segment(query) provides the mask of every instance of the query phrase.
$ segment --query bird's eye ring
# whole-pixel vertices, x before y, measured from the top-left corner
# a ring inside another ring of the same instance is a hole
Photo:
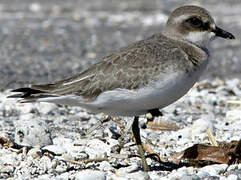
[[[189,23],[193,26],[198,27],[200,27],[202,25],[202,21],[198,18],[196,17],[192,17],[188,19],[185,21]]]

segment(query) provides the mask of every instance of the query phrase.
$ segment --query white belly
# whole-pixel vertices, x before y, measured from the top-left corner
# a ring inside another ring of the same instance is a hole
[[[145,114],[148,110],[158,108],[162,108],[174,102],[180,98],[187,93],[189,89],[193,86],[196,81],[192,78],[191,78],[186,75],[180,75],[176,77],[169,80],[165,82],[157,82],[150,87],[146,87],[138,90],[128,90],[118,89],[113,91],[109,91],[99,96],[95,102],[91,103],[94,112],[104,112],[108,114],[114,115],[131,116]],[[92,109],[91,107],[88,108]]]

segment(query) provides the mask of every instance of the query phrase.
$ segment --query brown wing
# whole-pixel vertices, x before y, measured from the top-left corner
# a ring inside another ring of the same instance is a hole
[[[26,93],[26,89],[19,92],[24,92],[24,98],[38,98],[38,95],[46,96],[46,94],[51,95],[57,95],[76,94],[88,98],[96,98],[101,92],[118,88],[136,89],[147,84],[159,75],[161,70],[164,77],[169,71],[173,71],[180,65],[174,62],[170,56],[170,51],[178,53],[181,59],[185,59],[184,54],[168,39],[161,35],[156,35],[144,40],[140,41],[126,47],[108,56],[103,58],[100,62],[93,65],[88,69],[80,74],[71,78],[57,82],[53,84],[37,85],[32,85],[30,88],[38,91],[30,90],[34,93]],[[16,93],[20,91],[15,90]]]

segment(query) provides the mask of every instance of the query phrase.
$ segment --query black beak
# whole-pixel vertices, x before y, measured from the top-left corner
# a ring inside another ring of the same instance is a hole
[[[216,26],[216,28],[213,32],[217,35],[215,36],[221,37],[227,39],[235,39],[234,35],[233,35],[230,33]]]

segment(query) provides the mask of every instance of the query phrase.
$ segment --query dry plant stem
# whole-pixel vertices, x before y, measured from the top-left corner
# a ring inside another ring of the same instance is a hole
[[[168,123],[158,122],[154,122],[150,121],[147,123],[147,127],[153,130],[158,131],[177,131],[179,128],[176,126],[172,124]]]
[[[97,162],[108,161],[108,158],[104,157],[106,158],[98,158],[92,159],[88,159],[81,161],[76,161],[65,157],[64,159],[66,159],[64,160],[70,163],[78,165],[82,165],[92,162]]]
[[[218,145],[218,144],[213,135],[210,128],[207,128],[206,131],[208,135],[210,141],[212,145],[217,147]]]

